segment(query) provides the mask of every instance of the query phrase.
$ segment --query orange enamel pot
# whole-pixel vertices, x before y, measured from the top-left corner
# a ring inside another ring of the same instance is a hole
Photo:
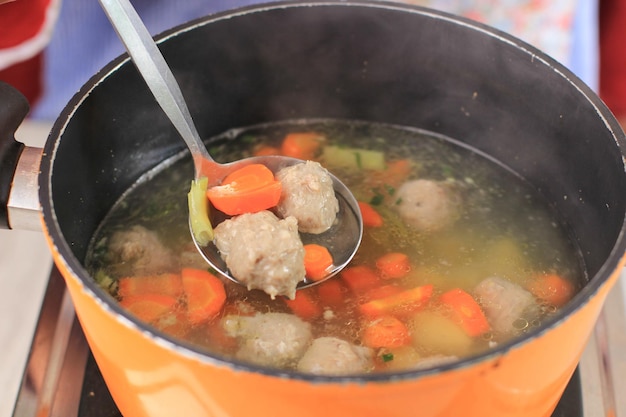
[[[184,147],[125,55],[96,74],[74,97],[57,120],[44,149],[40,167],[39,190],[43,227],[55,260],[65,278],[80,321],[99,368],[120,411],[127,417],[194,416],[241,417],[385,416],[546,417],[551,414],[579,360],[606,297],[624,265],[626,201],[625,137],[616,120],[595,93],[560,64],[523,42],[485,26],[431,10],[395,4],[364,1],[325,1],[267,4],[211,16],[174,29],[159,37],[160,46],[181,85],[201,135],[208,138],[231,128],[281,120],[313,117],[364,120],[421,128],[454,138],[493,158],[529,181],[558,213],[579,248],[589,282],[550,322],[520,338],[474,357],[426,370],[341,377],[319,377],[262,368],[212,355],[164,335],[132,318],[96,285],[82,265],[91,237],[111,206],[139,176]]]

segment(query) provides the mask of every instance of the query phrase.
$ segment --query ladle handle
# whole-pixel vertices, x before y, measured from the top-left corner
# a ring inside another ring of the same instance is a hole
[[[124,44],[135,65],[159,104],[180,134],[187,145],[195,160],[197,156],[212,160],[205,147],[196,129],[180,89],[168,65],[153,39],[134,8],[128,0],[99,0],[102,7],[118,35]]]

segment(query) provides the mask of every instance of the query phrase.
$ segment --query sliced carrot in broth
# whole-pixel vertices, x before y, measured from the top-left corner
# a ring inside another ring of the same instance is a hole
[[[433,291],[433,285],[428,284],[422,286],[400,292],[400,293],[367,302],[359,306],[359,311],[364,315],[368,317],[379,317],[385,315],[389,315],[404,316],[409,315],[423,308],[432,295]]]
[[[382,348],[394,348],[404,346],[411,343],[411,338],[407,326],[397,318],[392,316],[382,316],[366,323],[363,330],[361,339],[364,345],[375,349]]]
[[[353,292],[358,294],[375,287],[382,281],[380,279],[374,270],[364,265],[355,266],[346,268],[340,273],[341,278],[350,289]]]
[[[486,317],[480,306],[473,297],[473,296],[461,289],[456,288],[443,293],[440,298],[441,302],[450,309],[452,320],[456,322],[469,336],[476,337],[490,330],[490,326]]]
[[[177,297],[181,296],[183,292],[182,281],[179,274],[169,273],[145,276],[127,277],[118,279],[118,295],[123,298],[131,295],[154,294],[168,295],[173,297]]]
[[[320,148],[325,139],[323,135],[313,132],[297,132],[287,134],[283,140],[281,147],[281,151],[283,155],[304,160],[309,160],[313,159],[316,153]]]
[[[283,299],[292,312],[296,315],[304,320],[313,320],[321,316],[323,312],[322,308],[313,298],[310,293],[304,290],[298,290],[293,300],[286,298]]]
[[[314,281],[318,281],[327,276],[329,270],[333,264],[333,258],[329,251],[326,247],[316,244],[307,244],[303,246],[305,251],[304,260],[304,264],[307,277]]]
[[[226,301],[226,294],[224,284],[216,277],[207,271],[189,268],[184,268],[181,273],[182,279],[187,305],[187,314],[189,321],[193,324],[197,324],[215,317],[220,312]]]
[[[238,215],[246,213],[253,213],[268,209],[277,205],[281,195],[282,189],[281,183],[275,179],[271,170],[262,164],[251,164],[237,170],[225,177],[220,186],[213,187],[207,190],[207,196],[215,208],[229,215]]]
[[[405,277],[411,270],[411,264],[408,255],[400,252],[391,252],[379,257],[376,261],[376,266],[379,271],[382,278],[385,279],[393,279]]]
[[[381,215],[368,203],[359,201],[358,203],[361,213],[364,226],[373,227],[379,227],[383,225],[383,219]]]
[[[336,279],[330,279],[318,285],[317,284],[317,289],[318,297],[322,306],[327,306],[336,307],[340,306],[346,302],[347,292],[340,280]]]
[[[152,323],[164,315],[173,311],[179,301],[175,298],[167,295],[153,294],[130,295],[122,299],[119,304],[125,309],[140,319],[148,323]]]
[[[529,291],[538,298],[556,307],[560,307],[567,303],[573,296],[575,292],[575,288],[573,283],[560,275],[552,273],[546,274],[539,274],[534,277],[528,286]]]

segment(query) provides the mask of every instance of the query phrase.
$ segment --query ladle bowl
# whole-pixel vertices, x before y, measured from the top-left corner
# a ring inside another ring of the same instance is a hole
[[[217,163],[209,154],[195,126],[181,91],[172,72],[151,36],[136,11],[128,0],[100,0],[101,5],[140,73],[157,101],[185,142],[193,158],[196,179],[207,177],[209,187],[219,185],[222,179],[230,173],[247,165],[257,163],[265,165],[274,173],[285,167],[304,162],[298,159],[281,156],[259,156],[224,164]],[[331,228],[320,234],[299,233],[303,244],[314,243],[324,246],[328,249],[333,259],[333,265],[328,269],[324,277],[313,280],[306,277],[298,283],[297,288],[301,289],[322,282],[335,275],[348,264],[355,254],[360,244],[363,231],[363,223],[358,203],[348,188],[334,175],[330,174],[339,206],[336,220]],[[235,282],[240,282],[229,270],[214,243],[201,244],[191,229],[191,234],[195,244],[205,260],[222,275]]]

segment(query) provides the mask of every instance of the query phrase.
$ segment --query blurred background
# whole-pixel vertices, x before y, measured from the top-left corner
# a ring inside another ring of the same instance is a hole
[[[27,96],[32,105],[31,120],[52,122],[73,95],[87,80],[108,62],[124,51],[97,1],[65,0],[0,0],[0,79],[14,85]],[[568,67],[586,83],[599,93],[615,114],[622,119],[626,113],[626,56],[620,52],[620,44],[626,37],[626,1],[615,0],[396,0],[400,2],[434,8],[482,22],[514,35],[538,48]],[[197,17],[237,7],[266,2],[266,0],[187,0],[174,2],[162,0],[136,0],[132,2],[153,35]]]

